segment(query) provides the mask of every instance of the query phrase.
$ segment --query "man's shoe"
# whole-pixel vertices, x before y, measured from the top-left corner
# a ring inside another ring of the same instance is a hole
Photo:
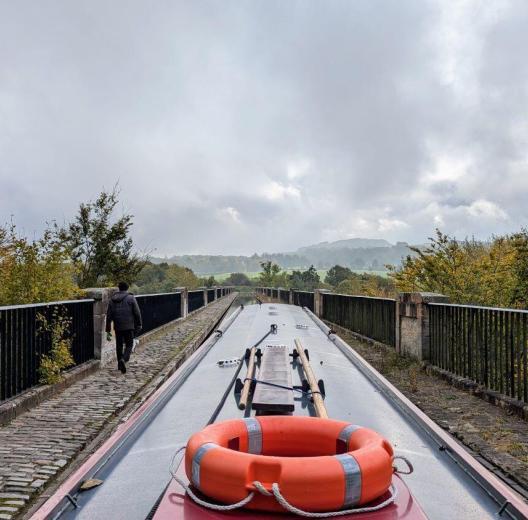
[[[126,372],[126,365],[124,360],[122,359],[121,358],[118,362],[118,368],[124,375]]]

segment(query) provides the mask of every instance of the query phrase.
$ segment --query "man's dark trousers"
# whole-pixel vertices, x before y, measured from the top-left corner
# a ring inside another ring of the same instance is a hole
[[[126,362],[128,362],[133,348],[134,336],[134,330],[125,330],[123,331],[115,331],[116,349],[117,360],[123,359]],[[123,356],[123,343],[125,346],[125,351]]]

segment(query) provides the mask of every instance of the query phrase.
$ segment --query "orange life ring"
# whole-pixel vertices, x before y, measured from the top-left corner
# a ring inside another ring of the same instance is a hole
[[[301,416],[264,416],[256,418],[228,420],[208,426],[191,437],[188,442],[185,457],[185,469],[189,481],[205,495],[223,503],[233,503],[244,499],[251,491],[255,491],[253,481],[259,481],[270,491],[273,483],[278,483],[282,494],[291,504],[308,511],[317,512],[348,508],[368,503],[384,494],[389,488],[392,478],[393,449],[389,442],[372,430],[341,421]],[[284,511],[274,498],[255,493],[254,499],[245,507],[265,511]]]

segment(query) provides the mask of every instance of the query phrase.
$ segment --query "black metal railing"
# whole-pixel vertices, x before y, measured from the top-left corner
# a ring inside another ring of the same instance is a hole
[[[169,293],[146,295],[138,295],[136,298],[141,311],[143,324],[142,333],[143,334],[172,321],[182,316],[181,293],[178,292],[174,293]]]
[[[188,294],[188,312],[192,312],[204,306],[204,292],[202,289],[197,291],[190,291]]]
[[[221,288],[217,288],[216,291],[216,299],[220,298],[222,295],[222,290]]]
[[[323,319],[367,337],[391,346],[395,346],[395,325],[396,301],[391,299],[333,294],[329,293],[323,293]]]
[[[94,358],[94,300],[77,300],[71,301],[0,307],[0,401],[10,398],[39,383],[39,368],[42,356],[50,354],[52,347],[52,334],[50,329],[57,320],[66,320],[66,337],[71,340],[71,351],[76,366]],[[136,297],[142,314],[143,322],[142,334],[182,317],[182,294],[177,292],[151,295],[140,295]],[[189,312],[204,306],[204,290],[189,292]],[[207,290],[209,301],[213,301],[216,295],[224,296],[233,292],[231,287]]]
[[[207,292],[207,300],[209,304],[215,300],[215,293],[216,293],[215,289],[209,289]]]
[[[430,303],[429,308],[430,357],[431,363],[443,369],[463,377],[468,378],[487,388],[528,403],[528,365],[527,352],[528,330],[528,311],[471,306]]]
[[[293,304],[299,306],[306,307],[314,313],[315,307],[314,293],[306,291],[293,291]]]
[[[42,355],[49,355],[52,347],[52,335],[50,329],[57,320],[64,317],[68,322],[66,337],[71,339],[71,350],[76,366],[94,358],[94,339],[93,300],[80,300],[76,301],[57,302],[41,304],[0,307],[0,400],[8,399],[39,383],[39,368]],[[46,321],[48,326],[43,326]]]
[[[279,300],[283,303],[289,304],[289,290],[279,289]]]

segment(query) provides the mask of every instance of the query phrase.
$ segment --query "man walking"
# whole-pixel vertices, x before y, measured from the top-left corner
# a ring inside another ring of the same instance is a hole
[[[118,362],[118,368],[123,374],[126,373],[126,362],[128,362],[134,345],[134,336],[140,332],[142,327],[142,321],[140,309],[134,295],[128,292],[129,285],[123,281],[118,284],[119,291],[112,296],[108,306],[106,318],[106,326],[107,340],[111,340],[111,324],[113,321],[116,338],[116,354]],[[125,346],[125,350],[123,354],[123,343]]]

